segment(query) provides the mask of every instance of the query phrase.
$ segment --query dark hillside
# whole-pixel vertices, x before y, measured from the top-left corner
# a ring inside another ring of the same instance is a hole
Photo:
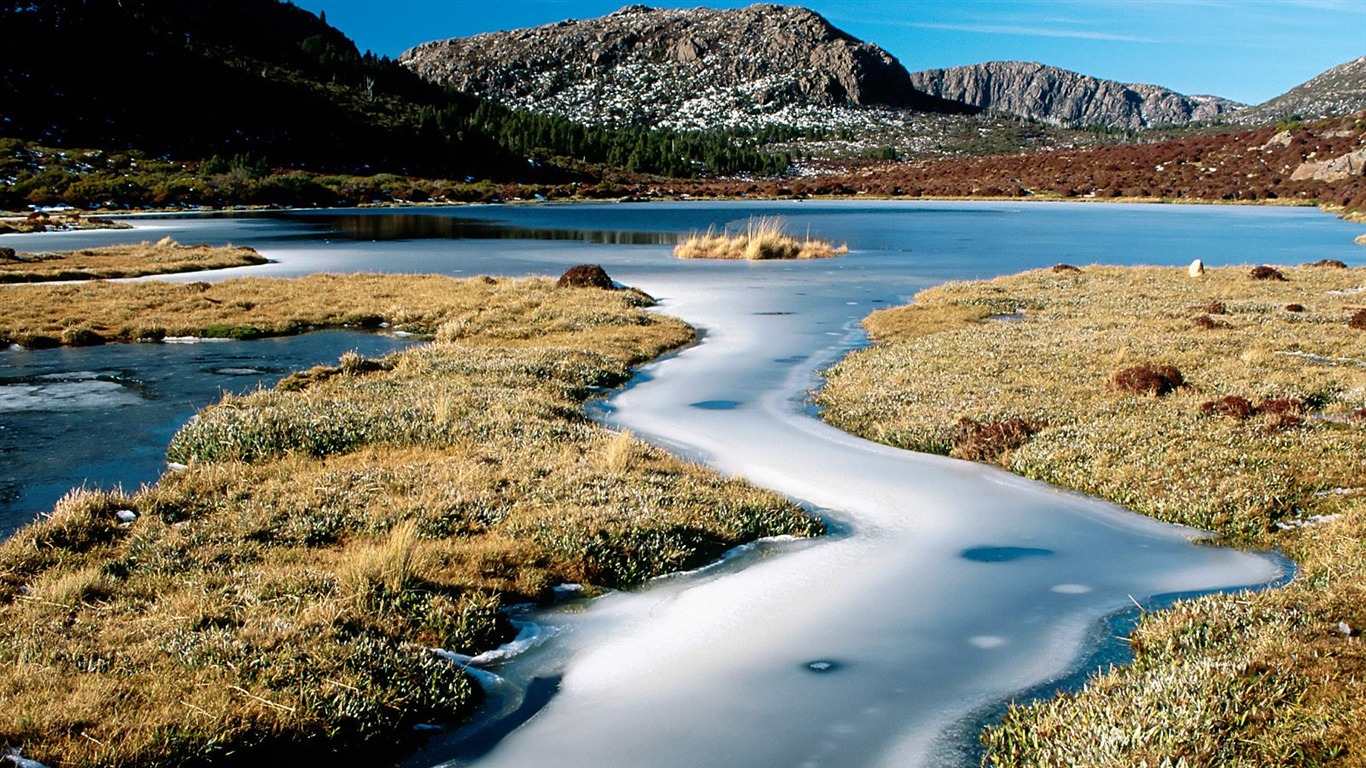
[[[424,83],[390,61],[359,53],[349,39],[305,10],[274,0],[46,0],[40,3],[7,2],[0,6],[0,25],[6,41],[0,49],[0,134],[62,146],[93,146],[186,157],[265,153],[271,163],[320,170],[357,171],[379,168],[430,173],[496,174],[516,162],[490,138],[474,133],[446,136],[423,119],[422,106],[474,110],[476,99],[458,99]]]

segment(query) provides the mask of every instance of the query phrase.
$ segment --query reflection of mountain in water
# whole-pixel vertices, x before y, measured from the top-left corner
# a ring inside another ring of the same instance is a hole
[[[490,219],[476,219],[420,214],[401,214],[387,213],[383,215],[352,214],[325,217],[324,222],[336,234],[357,240],[456,239],[509,239],[586,242],[596,244],[643,245],[674,244],[679,239],[675,233],[663,232],[527,227]]]

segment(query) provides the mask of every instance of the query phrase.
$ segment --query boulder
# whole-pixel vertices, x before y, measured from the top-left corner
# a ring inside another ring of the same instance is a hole
[[[609,290],[614,289],[616,285],[601,266],[592,264],[584,264],[569,268],[559,279],[557,287],[595,288]]]

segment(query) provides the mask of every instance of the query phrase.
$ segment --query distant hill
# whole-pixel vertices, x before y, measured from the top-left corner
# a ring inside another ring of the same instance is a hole
[[[779,173],[791,165],[786,154],[760,152],[749,137],[713,130],[687,134],[638,128],[615,130],[579,125],[561,117],[517,111],[428,82],[390,59],[360,53],[347,37],[320,18],[282,0],[45,0],[0,4],[0,135],[53,147],[132,150],[179,159],[238,158],[246,165],[361,174],[390,173],[454,178],[467,177],[534,182],[596,178],[607,168],[680,176],[702,173]]]
[[[600,18],[428,43],[405,52],[398,61],[429,80],[509,105],[559,114],[590,123],[613,125],[656,125],[680,128],[781,124],[804,127],[847,108],[883,107],[963,113],[975,110],[917,92],[901,64],[881,48],[852,38],[812,11],[796,7],[757,4],[740,10],[665,10],[636,5]]]
[[[1268,124],[1291,118],[1309,120],[1350,114],[1366,109],[1366,55],[1332,68],[1279,96],[1232,116],[1232,121],[1249,125]]]
[[[185,158],[256,153],[276,164],[322,170],[495,174],[526,164],[489,137],[472,131],[450,136],[423,122],[422,108],[471,114],[479,102],[469,97],[453,97],[414,77],[391,61],[360,54],[350,40],[309,12],[276,0],[46,0],[0,4],[0,27],[5,33],[0,59],[0,134],[52,145],[135,149]]]
[[[911,73],[910,78],[915,87],[931,95],[972,105],[983,109],[1007,113],[1069,127],[1098,126],[1112,128],[1138,129],[1159,126],[1171,126],[1216,119],[1242,108],[1243,104],[1212,96],[1189,96],[1155,85],[1119,83],[1033,62],[996,61],[945,69],[935,69]]]

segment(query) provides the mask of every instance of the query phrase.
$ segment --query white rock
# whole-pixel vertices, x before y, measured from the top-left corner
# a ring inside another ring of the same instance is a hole
[[[1189,265],[1189,273],[1192,278],[1197,278],[1202,277],[1205,271],[1203,263],[1201,259],[1196,259]]]

